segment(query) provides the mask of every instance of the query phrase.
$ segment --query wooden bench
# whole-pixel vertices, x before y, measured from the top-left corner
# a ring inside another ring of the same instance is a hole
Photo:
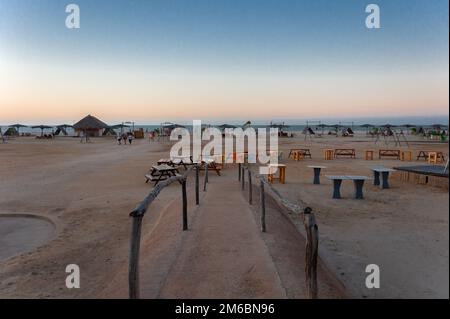
[[[380,151],[379,149],[379,159],[381,159],[384,157],[393,157],[399,160],[401,155],[400,150],[385,149],[381,149]]]
[[[355,149],[335,149],[334,152],[334,157],[337,158],[341,156],[348,157],[352,158],[352,159],[356,158],[356,154]]]
[[[289,154],[288,158],[291,158],[293,155],[295,160],[295,155],[300,156],[304,158],[306,158],[307,157],[311,159],[312,158],[311,154],[310,149],[291,149]]]

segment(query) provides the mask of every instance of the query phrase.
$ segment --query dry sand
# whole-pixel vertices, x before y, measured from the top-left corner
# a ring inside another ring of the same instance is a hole
[[[29,138],[19,138],[5,145],[0,145],[0,214],[30,213],[44,216],[55,224],[55,233],[46,244],[0,262],[0,298],[64,298],[127,297],[127,269],[130,228],[129,213],[152,187],[144,183],[143,173],[160,158],[166,157],[170,145],[139,140],[132,146],[118,146],[113,139],[94,139],[92,144],[80,144],[78,139],[61,138],[51,141],[40,141]],[[361,150],[374,147],[373,143],[363,138],[318,138],[306,144],[302,137],[279,140],[286,156],[288,149],[307,145],[312,151],[314,159],[297,162],[285,160],[288,165],[286,185],[275,185],[284,195],[294,201],[301,200],[313,208],[317,215],[321,239],[320,253],[327,266],[340,280],[352,297],[431,297],[448,298],[448,190],[402,183],[394,179],[390,190],[381,190],[371,185],[365,185],[365,201],[351,200],[352,185],[343,183],[343,200],[331,200],[331,184],[322,177],[323,185],[311,185],[312,171],[306,165],[323,164],[329,167],[323,174],[371,174],[366,167],[380,164],[392,166],[400,163],[394,160],[367,162],[361,159]],[[142,297],[277,297],[304,298],[302,252],[304,243],[298,232],[272,205],[268,221],[269,233],[262,235],[258,232],[256,212],[243,210],[243,216],[231,214],[230,219],[224,219],[232,235],[219,232],[215,238],[218,250],[211,249],[206,243],[211,231],[224,216],[220,205],[212,209],[189,207],[190,232],[181,232],[179,186],[173,185],[155,201],[145,219],[142,249]],[[202,195],[201,201],[211,204],[220,199],[226,203],[228,194],[224,183],[234,183],[236,168],[228,168],[223,177],[211,176],[211,191]],[[355,160],[342,159],[329,162],[322,161],[322,148],[346,146],[357,148],[359,158]],[[246,261],[236,265],[222,263],[221,271],[235,271],[230,280],[214,277],[215,259],[244,256],[240,251],[254,251]],[[321,297],[342,297],[343,293],[330,274],[320,267]],[[364,287],[365,265],[375,263],[381,267],[381,289],[369,290]],[[65,286],[65,267],[69,264],[78,264],[81,269],[81,289],[68,290]],[[197,264],[184,283],[178,275],[198,256],[212,264]],[[223,245],[226,240],[238,241],[245,233],[241,223],[249,232],[243,240],[250,242],[235,250],[227,251]],[[190,289],[208,268],[205,275],[211,283],[200,285],[197,294],[190,294]],[[448,144],[412,145],[416,149],[439,149],[448,153]],[[189,202],[193,203],[192,185],[189,184]],[[208,215],[209,211],[219,214],[216,218]],[[235,285],[235,290],[219,290]],[[260,285],[259,279],[267,280],[266,285]],[[218,198],[210,198],[214,193],[219,194]],[[234,194],[238,204],[240,194]]]
[[[314,158],[296,162],[291,159],[284,161],[287,165],[287,184],[275,186],[282,194],[294,202],[302,202],[312,207],[316,213],[320,232],[320,254],[332,271],[336,274],[352,296],[359,298],[449,298],[449,205],[448,178],[446,188],[441,188],[405,183],[394,177],[390,179],[391,188],[382,190],[367,181],[364,187],[365,200],[353,200],[354,189],[352,181],[344,181],[341,188],[343,199],[338,200],[332,199],[332,184],[324,175],[359,175],[372,176],[369,167],[379,165],[388,167],[425,164],[425,162],[403,162],[390,159],[380,161],[375,153],[375,161],[364,161],[362,152],[367,149],[399,149],[391,141],[389,146],[380,141],[375,145],[373,139],[362,137],[347,138],[325,137],[306,141],[302,138],[286,139],[280,142],[281,148],[287,156],[290,148],[309,147]],[[323,161],[323,148],[356,148],[357,159],[339,159],[331,161]],[[416,155],[418,150],[443,151],[448,159],[448,144],[430,143],[410,136],[410,148]],[[367,289],[365,285],[365,269],[368,264],[376,264],[380,267],[381,289]],[[313,171],[306,166],[311,164],[328,166],[322,172],[320,185],[312,185]],[[409,149],[404,144],[401,149]]]

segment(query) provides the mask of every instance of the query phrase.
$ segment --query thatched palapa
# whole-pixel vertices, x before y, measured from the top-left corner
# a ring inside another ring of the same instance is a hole
[[[97,137],[102,136],[103,132],[108,126],[108,125],[97,118],[93,116],[89,115],[84,118],[75,124],[73,125],[75,132],[79,135],[83,134],[88,136],[91,137]]]

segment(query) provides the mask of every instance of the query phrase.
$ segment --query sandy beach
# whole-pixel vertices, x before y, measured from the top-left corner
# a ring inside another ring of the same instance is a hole
[[[144,174],[158,159],[166,157],[171,144],[138,140],[131,146],[118,145],[113,138],[97,138],[87,145],[69,137],[40,142],[32,138],[17,138],[0,146],[0,218],[28,214],[44,218],[51,230],[36,246],[17,242],[17,251],[0,254],[0,298],[127,298],[128,285],[127,278],[128,256],[131,221],[128,214],[151,189],[151,185],[145,183]],[[448,298],[448,189],[402,182],[393,173],[390,189],[382,190],[366,182],[364,200],[353,200],[353,184],[344,182],[341,201],[331,199],[332,185],[324,175],[343,174],[372,175],[368,167],[378,165],[389,167],[412,163],[389,160],[364,161],[362,150],[383,148],[383,144],[374,145],[373,140],[363,136],[351,138],[324,137],[306,141],[301,136],[280,139],[280,148],[284,153],[283,163],[287,165],[287,184],[273,184],[281,194],[293,202],[304,203],[314,209],[320,230],[319,298]],[[257,207],[247,207],[244,194],[238,191],[237,168],[232,165],[224,169],[221,177],[211,174],[209,190],[200,196],[204,206],[194,207],[192,180],[188,185],[190,231],[182,233],[181,226],[179,186],[172,185],[157,198],[144,221],[142,251],[142,298],[305,298],[303,267],[304,238],[291,222],[303,227],[298,215],[287,218],[273,202],[268,208],[268,233],[263,235],[259,232]],[[356,148],[358,158],[323,161],[323,148]],[[369,290],[365,286],[365,266],[372,263],[380,265],[382,288]],[[81,269],[81,289],[68,290],[65,286],[65,266],[76,263]],[[443,151],[448,154],[448,144],[419,141],[410,143],[410,149]],[[311,149],[312,159],[297,161],[286,158],[290,148],[306,147]],[[312,164],[324,165],[321,185],[312,185]],[[2,237],[7,229],[0,228]],[[216,274],[230,274],[224,278]]]

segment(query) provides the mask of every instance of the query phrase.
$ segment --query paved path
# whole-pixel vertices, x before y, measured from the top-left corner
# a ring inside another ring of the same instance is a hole
[[[234,169],[223,170],[223,176],[211,175],[207,193],[201,192],[201,205],[197,207],[189,206],[189,231],[181,233],[180,204],[177,199],[168,206],[157,225],[152,226],[152,232],[143,234],[141,270],[141,291],[144,298],[305,298],[304,254],[305,240],[290,221],[268,197],[266,205],[268,233],[263,234],[260,230],[259,219],[257,210],[259,201],[257,191],[255,190],[253,207],[247,203],[247,192],[242,192]],[[319,265],[319,298],[340,298],[342,295],[337,283]],[[188,203],[193,203],[193,188],[191,183],[188,192]]]
[[[198,211],[189,233],[184,242],[180,253],[168,275],[159,297],[167,298],[286,298],[286,293],[282,286],[275,266],[258,228],[249,205],[245,200],[239,188],[239,183],[229,177],[223,176],[212,179],[207,192]]]

